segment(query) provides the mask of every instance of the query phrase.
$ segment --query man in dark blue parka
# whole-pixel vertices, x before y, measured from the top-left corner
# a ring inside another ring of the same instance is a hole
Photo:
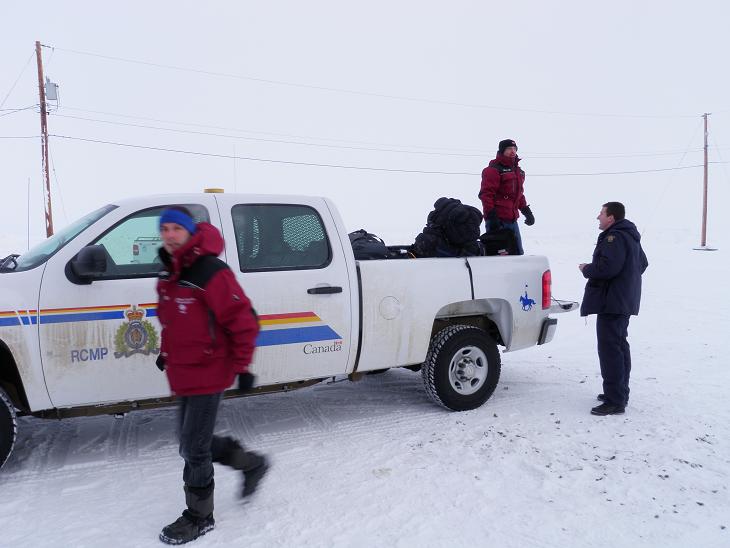
[[[638,315],[641,295],[641,276],[649,264],[640,243],[640,235],[635,225],[625,218],[625,206],[618,202],[604,203],[598,218],[600,232],[591,263],[578,265],[583,276],[588,279],[581,308],[581,317],[597,313],[597,332],[598,352],[603,383],[603,393],[597,396],[602,404],[591,409],[593,415],[623,414],[629,398],[629,381],[631,366],[630,347],[627,340],[630,315]]]

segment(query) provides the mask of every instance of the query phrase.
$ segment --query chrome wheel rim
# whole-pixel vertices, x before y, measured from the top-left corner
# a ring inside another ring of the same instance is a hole
[[[484,384],[486,380],[488,371],[488,362],[485,353],[479,348],[475,346],[467,346],[460,349],[452,358],[449,367],[449,380],[452,387],[459,395],[471,395],[478,391]]]

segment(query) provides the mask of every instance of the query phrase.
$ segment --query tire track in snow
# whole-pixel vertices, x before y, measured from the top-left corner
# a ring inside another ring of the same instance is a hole
[[[415,428],[421,425],[432,427],[440,422],[450,425],[458,414],[440,409],[427,400],[420,376],[409,371],[392,371],[383,376],[369,377],[358,383],[319,385],[293,392],[226,401],[220,411],[218,432],[240,438],[251,449],[274,453],[285,452],[295,461],[305,460],[307,445],[324,443],[336,437],[348,445],[364,438],[388,440],[388,432],[409,423]],[[128,473],[143,461],[176,468],[179,464],[175,434],[175,412],[171,408],[129,413],[122,419],[109,416],[87,417],[49,422],[31,418],[22,418],[21,435],[23,439],[0,478],[0,484],[36,483],[57,476],[92,474],[107,469]],[[515,411],[552,387],[512,381],[509,390],[498,391],[480,411],[498,415]]]

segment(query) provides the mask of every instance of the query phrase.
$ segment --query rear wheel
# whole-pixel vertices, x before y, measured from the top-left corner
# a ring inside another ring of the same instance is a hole
[[[0,468],[4,465],[9,456],[12,451],[17,435],[17,420],[15,408],[4,390],[0,387]]]
[[[499,352],[495,341],[484,331],[476,327],[465,325],[452,325],[443,329],[433,337],[427,356],[422,368],[422,375],[427,393],[434,402],[454,411],[463,411],[477,408],[487,401],[494,391],[498,383],[501,369]]]

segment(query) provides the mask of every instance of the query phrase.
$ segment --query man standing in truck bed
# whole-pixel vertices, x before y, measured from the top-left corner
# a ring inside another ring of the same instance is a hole
[[[187,208],[175,206],[162,211],[159,223],[163,246],[159,251],[164,266],[158,280],[158,314],[162,329],[161,353],[157,365],[166,371],[171,390],[179,399],[178,431],[179,437],[179,451],[185,462],[183,477],[187,508],[177,520],[164,528],[158,537],[166,544],[182,544],[195,539],[213,529],[215,522],[213,517],[214,461],[242,470],[244,478],[243,497],[252,494],[268,466],[264,456],[243,449],[239,442],[229,437],[220,437],[213,434],[219,405],[224,391],[231,386],[238,375],[238,388],[245,392],[252,387],[254,379],[248,368],[252,358],[259,326],[251,304],[228,266],[217,257],[224,249],[223,237],[214,226],[203,222],[196,224]]]
[[[522,255],[523,250],[520,232],[517,222],[520,212],[525,216],[525,224],[529,226],[534,224],[535,218],[524,196],[524,189],[525,173],[518,165],[520,159],[517,155],[517,146],[515,141],[511,139],[506,139],[499,142],[497,155],[483,171],[479,196],[482,202],[487,234],[502,229],[507,229],[514,233],[515,243],[512,253]]]

